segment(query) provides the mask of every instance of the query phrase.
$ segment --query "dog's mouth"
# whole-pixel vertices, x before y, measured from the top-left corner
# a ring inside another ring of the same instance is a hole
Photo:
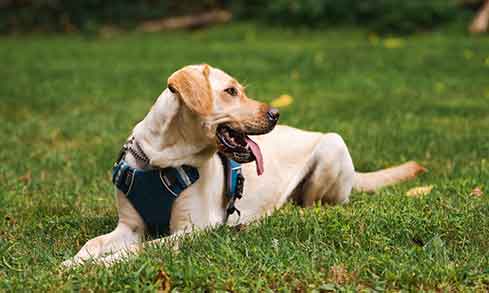
[[[257,174],[260,175],[264,172],[263,157],[260,148],[256,142],[252,140],[249,136],[232,128],[225,124],[223,125],[219,125],[216,131],[218,150],[231,159],[239,163],[246,163],[256,161],[256,166]]]

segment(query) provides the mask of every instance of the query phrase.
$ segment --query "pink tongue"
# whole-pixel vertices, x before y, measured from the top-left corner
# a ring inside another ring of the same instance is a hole
[[[261,151],[257,143],[255,142],[247,136],[245,136],[245,140],[247,143],[256,159],[255,161],[256,163],[256,168],[258,176],[262,175],[264,171],[263,158]]]

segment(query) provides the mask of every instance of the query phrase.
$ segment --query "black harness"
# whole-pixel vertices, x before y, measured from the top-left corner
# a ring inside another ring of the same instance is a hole
[[[199,172],[197,168],[188,165],[184,165],[177,167],[140,169],[129,166],[124,158],[128,151],[138,160],[149,166],[149,160],[132,136],[122,148],[119,156],[113,167],[112,174],[112,182],[119,190],[125,194],[131,203],[143,219],[151,235],[157,237],[168,234],[173,204],[180,194],[199,179]],[[226,209],[225,224],[230,215],[236,212],[240,215],[240,211],[236,209],[235,204],[236,199],[240,199],[243,193],[244,179],[241,170],[241,165],[219,153],[222,162],[224,167],[225,177],[225,194],[228,199]]]

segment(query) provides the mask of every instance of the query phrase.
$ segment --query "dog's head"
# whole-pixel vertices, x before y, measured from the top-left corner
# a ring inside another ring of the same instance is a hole
[[[179,97],[185,107],[189,109],[191,113],[199,118],[201,125],[212,143],[216,145],[220,152],[224,154],[229,158],[241,163],[250,162],[256,159],[258,174],[263,173],[263,165],[261,152],[259,146],[247,136],[269,133],[277,123],[279,116],[278,110],[270,107],[266,104],[248,98],[242,85],[223,71],[205,64],[187,66],[173,73],[168,80],[168,88],[171,93]]]

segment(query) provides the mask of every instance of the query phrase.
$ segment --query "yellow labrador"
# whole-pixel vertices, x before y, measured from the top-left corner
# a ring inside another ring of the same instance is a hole
[[[310,132],[279,125],[275,127],[279,115],[277,110],[247,97],[244,88],[233,78],[221,70],[207,65],[193,65],[182,68],[169,77],[168,86],[158,98],[145,118],[135,126],[131,135],[137,143],[139,150],[127,153],[125,159],[131,167],[144,168],[141,157],[147,158],[148,165],[160,167],[175,167],[187,164],[199,169],[200,179],[182,192],[173,205],[170,222],[170,236],[152,241],[152,243],[161,243],[193,230],[224,224],[226,214],[225,209],[227,199],[224,195],[225,181],[222,162],[217,154],[218,150],[230,158],[242,163],[255,161],[255,164],[244,164],[242,171],[246,179],[243,198],[235,203],[241,213],[240,217],[235,213],[229,217],[227,224],[232,225],[249,222],[270,214],[289,200],[293,200],[303,206],[311,206],[315,201],[333,204],[347,202],[352,189],[360,191],[374,191],[382,187],[415,177],[419,173],[424,171],[423,167],[412,161],[396,167],[369,173],[356,172],[348,150],[341,136],[335,133]],[[88,241],[73,259],[65,261],[62,265],[71,266],[90,260],[110,264],[140,250],[146,228],[144,221],[122,192],[117,190],[119,222],[114,231]]]

